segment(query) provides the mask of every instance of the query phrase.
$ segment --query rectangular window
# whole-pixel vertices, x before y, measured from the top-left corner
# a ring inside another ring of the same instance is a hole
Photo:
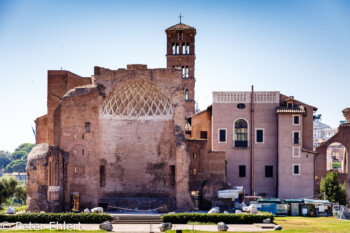
[[[195,169],[193,169],[193,175],[197,175],[197,170]]]
[[[298,132],[293,132],[293,143],[295,144],[299,144],[299,140],[300,136],[299,134],[301,133]]]
[[[300,175],[300,164],[293,164],[293,175]]]
[[[193,153],[193,158],[196,159],[197,157],[197,153]]]
[[[105,187],[106,183],[106,178],[105,165],[100,165],[100,187]]]
[[[267,166],[265,166],[265,177],[273,177],[273,166],[269,165]]]
[[[299,125],[300,123],[300,116],[295,116],[297,115],[293,116],[293,124],[295,125]]]
[[[239,177],[246,177],[246,166],[244,165],[239,165]]]
[[[219,129],[219,142],[226,142],[226,129]]]
[[[293,157],[300,157],[300,147],[292,147],[292,149],[293,151],[292,150]]]
[[[264,130],[262,129],[256,129],[256,143],[263,143],[264,141]]]
[[[90,124],[91,126],[90,122],[85,122],[85,131],[86,133],[90,133]]]
[[[207,139],[207,131],[200,131],[200,139]]]
[[[172,165],[170,167],[170,186],[173,187],[175,186],[175,167],[176,166]]]

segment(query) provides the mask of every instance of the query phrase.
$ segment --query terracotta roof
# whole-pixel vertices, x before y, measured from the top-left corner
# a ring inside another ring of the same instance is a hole
[[[277,113],[305,113],[305,109],[304,106],[300,105],[301,106],[295,106],[294,108],[280,107],[277,108]]]
[[[174,25],[166,29],[166,31],[172,31],[187,30],[196,30],[195,28],[185,24],[181,23]]]

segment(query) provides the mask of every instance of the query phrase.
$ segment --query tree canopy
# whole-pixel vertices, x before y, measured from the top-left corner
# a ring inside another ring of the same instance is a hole
[[[6,178],[2,177],[1,179],[0,177],[0,204],[5,202],[14,194],[18,183],[16,179],[12,177]]]
[[[15,150],[16,151],[26,151],[28,154],[34,146],[36,144],[28,143],[22,143],[22,144],[18,146]]]
[[[321,180],[320,189],[321,193],[325,194],[325,199],[329,200],[331,202],[338,202],[342,205],[346,205],[348,201],[348,199],[346,189],[346,183],[345,181],[343,185],[340,185],[338,178],[338,174],[334,172],[331,172],[327,173],[326,178],[322,178]],[[321,197],[324,198],[323,194]]]
[[[5,170],[7,173],[18,172],[25,172],[26,166],[26,160],[22,160],[18,159],[19,160],[15,160],[10,163],[6,166]]]
[[[11,156],[10,152],[4,151],[0,151],[0,169],[2,169],[6,167],[11,161]]]
[[[4,151],[0,151],[0,169],[5,169],[5,171],[9,173],[12,172],[25,172],[25,171],[27,160],[28,155],[32,149],[35,145],[36,144],[28,143],[22,143],[22,144],[18,146],[12,154],[10,152]]]

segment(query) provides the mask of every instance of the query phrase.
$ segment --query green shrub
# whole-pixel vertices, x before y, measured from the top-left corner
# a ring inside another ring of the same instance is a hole
[[[189,222],[199,222],[208,223],[212,222],[214,223],[223,222],[227,224],[243,224],[262,223],[264,219],[270,218],[273,222],[274,216],[273,214],[259,214],[255,215],[251,214],[211,214],[191,213],[180,213],[176,214],[167,214],[162,216],[162,222],[170,222],[174,224],[186,224]]]
[[[55,222],[64,223],[62,222],[71,223],[101,223],[112,219],[112,216],[108,214],[86,213],[25,213],[21,214],[11,215],[0,214],[0,222],[10,222],[33,223],[46,223]]]

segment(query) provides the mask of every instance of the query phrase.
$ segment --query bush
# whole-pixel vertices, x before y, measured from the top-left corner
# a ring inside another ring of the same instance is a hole
[[[33,223],[46,223],[55,222],[64,223],[62,222],[71,223],[100,223],[111,220],[112,216],[108,214],[86,213],[23,213],[25,214],[8,215],[0,214],[0,222],[10,222]]]
[[[176,214],[167,214],[162,216],[162,222],[169,222],[175,224],[186,224],[191,221],[192,222],[214,223],[223,222],[227,224],[246,224],[259,223],[263,223],[263,220],[269,218],[273,221],[275,215],[271,214],[259,214],[255,215],[251,214],[211,214],[191,213],[180,213]]]

